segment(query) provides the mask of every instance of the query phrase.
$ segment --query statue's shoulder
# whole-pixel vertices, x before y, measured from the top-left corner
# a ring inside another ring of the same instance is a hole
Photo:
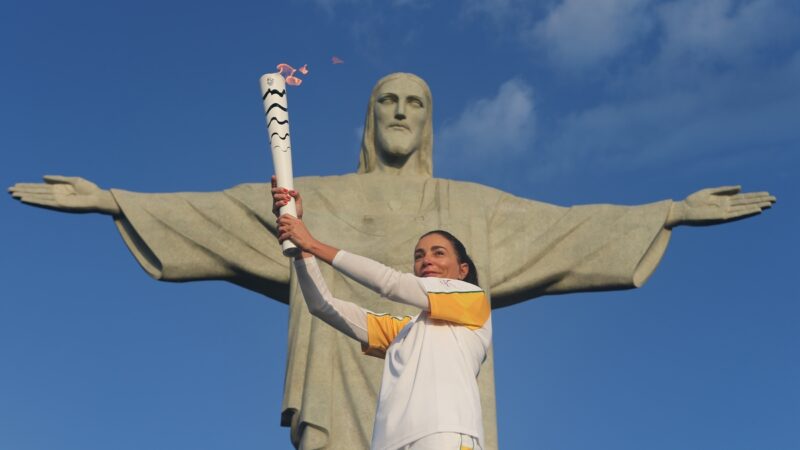
[[[535,200],[517,195],[489,186],[475,182],[444,178],[437,178],[425,176],[401,176],[393,175],[348,173],[340,175],[295,177],[294,182],[295,188],[302,193],[312,195],[316,192],[329,194],[333,192],[341,193],[350,189],[367,190],[400,183],[405,183],[423,190],[432,189],[438,191],[448,192],[451,197],[456,196],[493,203],[503,201],[530,203],[545,206],[555,206]],[[242,183],[224,191],[237,197],[249,197],[253,195],[262,196],[269,192],[270,183]]]
[[[225,190],[225,192],[260,192],[269,187],[269,183],[243,183],[234,186]]]
[[[435,181],[440,184],[447,184],[446,189],[451,193],[451,197],[455,196],[459,196],[471,199],[474,201],[481,200],[488,205],[505,205],[515,209],[520,212],[533,211],[540,213],[547,211],[555,213],[559,213],[563,211],[565,207],[544,202],[527,197],[507,192],[500,189],[475,182],[455,180],[442,178],[436,178]],[[440,189],[445,186],[439,186]]]
[[[250,210],[263,210],[267,208],[270,195],[270,184],[266,183],[243,183],[226,189],[221,193],[226,200],[231,200],[242,205],[246,205]]]
[[[357,181],[358,174],[347,174],[343,175],[321,176],[310,176],[296,177],[294,180],[295,188],[299,189],[304,189],[324,187],[328,188],[333,184],[345,184]],[[241,194],[250,193],[261,193],[270,189],[270,183],[262,182],[256,182],[254,183],[241,183],[225,190],[226,193],[237,193]]]
[[[430,177],[417,175],[399,175],[375,173],[346,173],[348,174],[323,176],[308,176],[295,178],[295,186],[299,189],[310,189],[318,188],[323,189],[356,187],[369,189],[372,186],[377,186],[389,184],[396,185],[396,184],[421,185],[432,179]]]
[[[326,187],[335,184],[344,184],[353,183],[357,181],[360,175],[355,173],[347,173],[349,174],[338,175],[316,176],[308,176],[296,177],[294,181],[296,187],[301,188],[301,187],[312,188],[326,186]]]
[[[469,195],[479,195],[483,197],[490,197],[494,199],[505,197],[513,195],[496,188],[475,182],[443,178],[432,178],[431,181],[442,187],[446,185],[447,188],[453,192],[460,192]]]

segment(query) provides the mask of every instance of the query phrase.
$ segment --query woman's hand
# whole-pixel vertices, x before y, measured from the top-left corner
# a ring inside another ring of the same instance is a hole
[[[339,250],[315,239],[308,230],[303,221],[288,214],[284,214],[279,217],[277,221],[278,228],[278,239],[281,243],[287,239],[294,243],[301,250],[301,254],[296,257],[303,258],[314,256],[331,265]]]
[[[277,219],[278,227],[278,239],[282,244],[286,239],[292,242],[303,251],[313,254],[312,250],[317,242],[308,230],[303,221],[288,214],[283,214]]]
[[[315,239],[311,234],[302,220],[303,214],[302,200],[298,191],[278,187],[274,174],[271,179],[271,191],[273,198],[273,213],[278,217],[277,224],[278,239],[282,244],[285,240],[289,240],[301,250],[301,254],[295,258],[305,258],[313,255],[329,264],[331,264],[339,250]],[[287,214],[280,215],[280,208],[288,203],[294,197],[298,218]]]
[[[271,190],[273,201],[273,208],[272,210],[276,217],[280,217],[280,208],[288,204],[291,198],[295,198],[295,204],[298,218],[302,220],[303,214],[302,200],[299,193],[295,190],[287,190],[286,188],[278,187],[276,177],[274,174],[271,179]]]

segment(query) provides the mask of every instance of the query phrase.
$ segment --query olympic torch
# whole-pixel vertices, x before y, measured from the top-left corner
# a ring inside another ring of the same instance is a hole
[[[275,173],[277,180],[277,186],[293,190],[293,177],[291,157],[291,143],[289,129],[286,83],[281,73],[269,73],[261,76],[260,85]],[[294,256],[300,252],[291,241],[287,240],[282,243],[282,248],[284,256]],[[280,214],[288,214],[297,217],[295,201],[293,197],[288,204],[280,208]]]

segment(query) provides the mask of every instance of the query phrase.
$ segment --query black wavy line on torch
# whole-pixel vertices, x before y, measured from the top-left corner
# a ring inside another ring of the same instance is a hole
[[[271,110],[275,107],[277,107],[285,112],[288,112],[288,110],[279,104],[278,103],[274,103],[270,105],[265,113],[265,115],[269,114]]]
[[[280,91],[272,89],[268,89],[266,93],[262,96],[262,100],[265,100],[268,95],[271,94],[275,94],[281,96],[279,97],[284,97],[286,90]]]
[[[283,125],[289,123],[288,119],[284,121],[281,121],[276,118],[277,117],[273,117],[268,121],[267,126],[268,126],[274,121],[281,125]]]
[[[277,132],[273,132],[270,136],[270,141],[272,138],[272,137],[277,135],[281,140],[285,140],[290,134],[287,132],[282,138]]]

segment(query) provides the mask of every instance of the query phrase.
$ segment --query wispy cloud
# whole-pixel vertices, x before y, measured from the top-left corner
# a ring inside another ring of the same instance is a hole
[[[543,49],[548,56],[556,65],[568,68],[581,68],[603,62],[619,55],[640,39],[653,28],[653,20],[647,9],[649,0],[565,0],[550,11],[548,15],[522,36],[532,44]]]
[[[334,12],[335,8],[344,5],[350,5],[358,3],[364,0],[310,0],[310,2],[314,4],[318,7],[323,10],[331,16]]]
[[[797,33],[798,8],[791,3],[780,0],[552,0],[549,6],[523,4],[518,0],[463,0],[461,16],[489,18],[499,27],[498,39],[506,39],[510,36],[518,36],[523,44],[546,57],[555,70],[591,73],[593,69],[611,62],[621,61],[623,66],[647,63],[657,59],[685,60],[690,58],[696,63],[738,62],[750,54]]]
[[[400,7],[423,8],[427,8],[431,6],[431,0],[392,0],[392,5]]]
[[[309,0],[318,7],[330,14],[332,14],[337,7],[348,5],[355,5],[360,4],[371,8],[375,5],[369,0]],[[431,0],[391,0],[390,2],[386,2],[387,5],[400,8],[424,9],[431,6]]]
[[[521,80],[513,79],[502,84],[494,97],[479,99],[466,106],[458,118],[451,122],[446,122],[437,132],[437,151],[449,158],[456,158],[471,162],[488,162],[499,158],[521,154],[532,146],[535,133],[535,113],[533,91],[531,87]]]
[[[784,64],[769,70],[750,70],[745,73],[711,74],[696,77],[694,86],[679,89],[659,90],[630,99],[611,100],[572,114],[560,123],[540,147],[547,155],[543,158],[547,163],[534,176],[552,175],[583,170],[626,171],[658,164],[679,164],[685,167],[715,158],[800,143],[800,133],[796,125],[796,117],[800,116],[800,89],[796,80],[800,79],[800,52]]]
[[[462,15],[471,16],[476,15],[487,16],[491,18],[496,22],[505,21],[512,18],[512,11],[517,9],[513,0],[464,0],[463,3]]]
[[[800,133],[795,123],[800,111],[800,50],[796,47],[798,10],[776,0],[679,0],[668,2],[624,0],[602,0],[597,2],[564,0],[539,21],[526,36],[538,38],[537,48],[546,50],[554,74],[581,72],[602,82],[603,95],[589,96],[571,112],[556,118],[554,123],[537,135],[537,161],[534,178],[598,169],[610,172],[667,164],[691,165],[744,152],[757,156],[757,150],[800,142]]]
[[[681,0],[661,5],[658,9],[658,16],[663,26],[662,53],[665,58],[690,58],[697,62],[733,62],[740,60],[749,61],[749,54],[764,46],[784,38],[790,30],[798,28],[795,22],[791,19],[792,13],[784,10],[784,3],[771,0],[759,0],[744,2],[729,0],[708,0],[700,2],[692,0]]]

